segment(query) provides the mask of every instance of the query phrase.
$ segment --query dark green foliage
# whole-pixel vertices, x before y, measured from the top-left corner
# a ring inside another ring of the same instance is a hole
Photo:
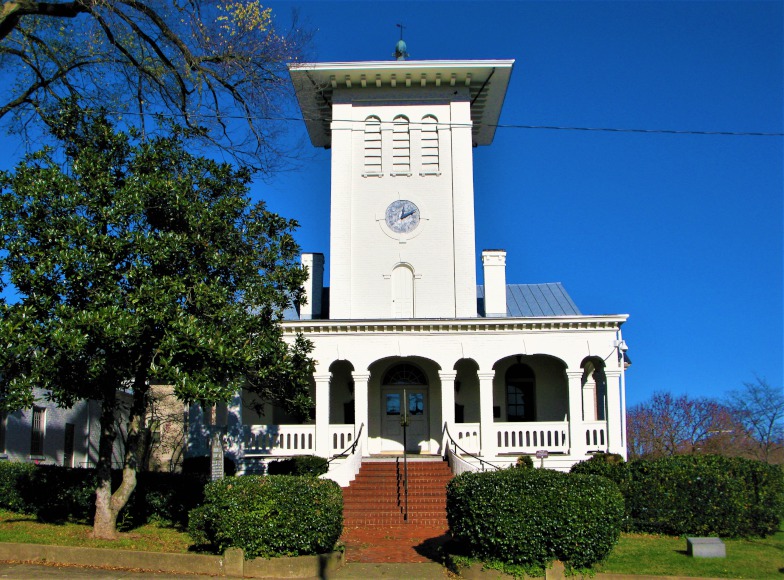
[[[312,405],[308,387],[314,364],[309,355],[313,345],[301,336],[285,342],[280,321],[285,310],[302,297],[302,284],[308,275],[299,262],[299,249],[292,235],[297,223],[280,217],[249,198],[250,171],[188,153],[192,132],[174,127],[157,137],[117,131],[105,112],[86,111],[68,100],[47,121],[59,148],[30,154],[11,171],[0,171],[0,290],[7,285],[16,296],[12,304],[0,299],[0,410],[26,409],[35,403],[39,387],[46,388],[48,401],[65,408],[79,400],[92,399],[101,405],[96,509],[95,534],[111,538],[119,511],[134,490],[131,477],[109,497],[113,441],[117,438],[116,413],[125,404],[116,393],[131,385],[132,399],[124,427],[127,457],[136,457],[145,433],[150,380],[172,385],[179,400],[209,404],[229,400],[241,387],[260,404],[275,402],[293,415],[307,415]],[[128,462],[126,473],[135,472],[135,461]]]
[[[246,558],[304,555],[324,553],[333,549],[342,531],[342,516],[343,502],[341,488],[331,480],[308,477],[284,476],[244,476],[227,478],[208,484],[205,489],[205,504],[190,513],[189,532],[196,542],[212,545],[219,553],[230,547],[242,548]]]
[[[313,476],[318,476],[328,471],[328,464],[327,459],[312,455],[307,455],[303,456],[295,456],[288,459],[269,462],[268,469],[268,475],[290,475]]]
[[[76,469],[57,466],[36,466],[32,464],[12,462],[0,462],[0,507],[14,512],[35,514],[41,521],[53,522],[72,521],[90,522],[94,514],[96,469]],[[137,486],[121,516],[125,525],[141,525],[153,520],[164,521],[186,526],[189,511],[202,503],[206,477],[186,474],[141,472],[137,476]],[[123,475],[118,469],[112,473],[113,487],[118,487]]]
[[[461,474],[452,480],[447,489],[447,516],[453,537],[467,547],[472,556],[514,564],[543,566],[557,558],[574,568],[586,567],[604,559],[619,539],[623,514],[623,499],[615,485],[603,478],[586,475],[568,474],[542,469],[512,469],[493,472]]]
[[[533,469],[534,467],[533,459],[527,455],[522,455],[517,458],[515,465],[516,468]]]
[[[48,465],[36,466],[27,480],[20,482],[22,486],[21,493],[28,507],[27,512],[36,514],[38,519],[45,522],[80,521],[90,521],[94,513],[95,488],[97,479],[95,469],[79,469]]]
[[[125,525],[142,525],[151,521],[169,522],[183,528],[187,526],[189,512],[204,502],[204,488],[208,481],[208,477],[198,474],[154,472],[139,472],[137,476],[137,486],[121,516]],[[119,486],[121,479],[121,472],[115,471],[113,475],[114,485]]]
[[[784,474],[780,466],[768,465],[760,461],[711,455],[684,455],[665,457],[653,460],[638,460],[624,464],[609,464],[595,459],[573,466],[573,472],[601,474],[615,481],[625,498],[628,528],[632,531],[678,535],[714,535],[729,537],[767,536],[777,531],[779,522],[784,515]]]
[[[0,461],[0,508],[19,513],[30,513],[30,507],[22,493],[36,468],[33,464],[5,461]]]
[[[183,473],[194,474],[198,474],[209,478],[211,471],[211,458],[208,456],[198,456],[196,457],[187,457],[183,460],[182,469]],[[228,476],[232,476],[236,474],[236,464],[234,460],[228,457],[224,457],[224,475]]]

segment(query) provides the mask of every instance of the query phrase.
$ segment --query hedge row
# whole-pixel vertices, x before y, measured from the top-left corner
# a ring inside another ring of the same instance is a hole
[[[527,566],[545,566],[556,558],[575,568],[587,567],[604,559],[619,539],[624,511],[623,499],[616,486],[605,478],[587,475],[575,475],[540,469],[509,469],[493,472],[460,474],[451,481],[447,489],[447,515],[452,536],[464,546],[473,557]]]
[[[784,471],[779,467],[752,460],[711,455],[682,455],[649,460],[636,460],[628,463],[608,461],[607,456],[599,456],[573,466],[572,472],[605,476],[615,482],[626,500],[626,526],[629,531],[675,535],[717,535],[723,537],[764,537],[775,533],[784,514]]]
[[[26,463],[10,462],[0,462],[0,507],[14,512],[35,514],[42,521],[76,521],[91,522],[94,514],[94,505],[97,477],[95,469],[76,469],[57,466],[38,466]],[[201,504],[206,479],[203,475],[141,472],[137,474],[137,487],[117,521],[130,525],[139,525],[155,519],[185,526],[189,510]],[[120,470],[112,472],[113,488],[118,488],[122,477]]]
[[[302,477],[278,475],[264,476],[230,477],[208,484],[205,489],[205,504],[190,513],[189,533],[197,543],[209,544],[219,552],[231,547],[242,548],[246,558],[304,555],[324,553],[332,550],[342,531],[343,498],[341,489],[334,481],[312,477]]]
[[[329,468],[328,460],[324,458],[313,455],[305,455],[301,456],[296,456],[286,459],[273,461],[268,464],[268,475],[289,475],[312,476],[316,477],[327,472]]]

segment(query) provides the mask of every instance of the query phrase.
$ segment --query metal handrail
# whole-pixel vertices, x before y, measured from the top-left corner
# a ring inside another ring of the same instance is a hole
[[[452,444],[455,450],[459,449],[464,455],[467,455],[479,461],[484,470],[484,466],[485,464],[497,470],[502,470],[499,466],[493,464],[472,453],[471,453],[460,447],[451,435],[448,429],[448,425],[445,421],[444,426],[444,431],[448,439]]]
[[[324,463],[318,466],[319,470],[326,467],[329,472],[329,467],[332,462],[337,459],[342,458],[355,453],[357,445],[358,445],[361,439],[362,431],[364,427],[364,423],[362,423],[356,435],[352,444],[347,447],[344,451],[339,454],[335,455]],[[311,468],[311,473],[317,469],[315,468]]]
[[[401,420],[401,424],[403,431],[403,447],[404,469],[404,521],[408,523],[408,473],[407,450],[407,438],[408,416],[408,402],[406,390],[405,388],[403,391],[403,414]]]

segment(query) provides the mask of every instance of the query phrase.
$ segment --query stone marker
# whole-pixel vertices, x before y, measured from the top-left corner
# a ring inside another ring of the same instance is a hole
[[[710,537],[706,538],[702,537],[687,537],[687,554],[692,557],[713,558],[722,558],[726,557],[726,550],[725,545],[720,538],[716,538]]]
[[[224,478],[224,454],[221,440],[219,434],[215,434],[212,438],[210,452],[211,450],[210,473],[211,481],[215,481]]]

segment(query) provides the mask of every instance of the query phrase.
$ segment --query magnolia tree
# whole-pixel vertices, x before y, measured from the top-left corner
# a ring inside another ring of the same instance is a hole
[[[274,139],[279,126],[269,119],[280,116],[281,94],[291,91],[286,63],[301,60],[302,49],[309,44],[308,33],[294,25],[284,33],[275,28],[271,10],[255,0],[83,0],[43,2],[28,0],[0,1],[0,73],[5,81],[0,88],[0,117],[15,117],[17,129],[23,129],[63,98],[78,98],[85,107],[104,107],[138,127],[150,130],[150,114],[161,113],[174,117],[181,126],[208,128],[199,137],[241,163],[268,172],[284,159],[277,150],[281,143]]]
[[[306,416],[311,406],[308,381],[313,369],[309,343],[300,337],[290,346],[283,341],[279,322],[284,309],[299,298],[306,273],[297,265],[298,248],[291,235],[296,223],[267,211],[262,203],[251,204],[248,195],[249,171],[191,155],[185,149],[186,136],[175,129],[168,136],[142,140],[136,133],[118,133],[102,114],[87,114],[70,103],[47,122],[63,148],[31,154],[11,172],[0,173],[0,279],[16,297],[0,304],[0,405],[7,410],[32,406],[36,387],[45,386],[55,404],[66,407],[81,399],[99,400],[102,406],[94,532],[97,537],[115,537],[117,516],[133,491],[144,442],[149,381],[173,385],[178,399],[209,404],[227,400],[242,387],[289,410]],[[122,483],[112,494],[110,469],[119,389],[130,389],[133,399],[128,421]]]

